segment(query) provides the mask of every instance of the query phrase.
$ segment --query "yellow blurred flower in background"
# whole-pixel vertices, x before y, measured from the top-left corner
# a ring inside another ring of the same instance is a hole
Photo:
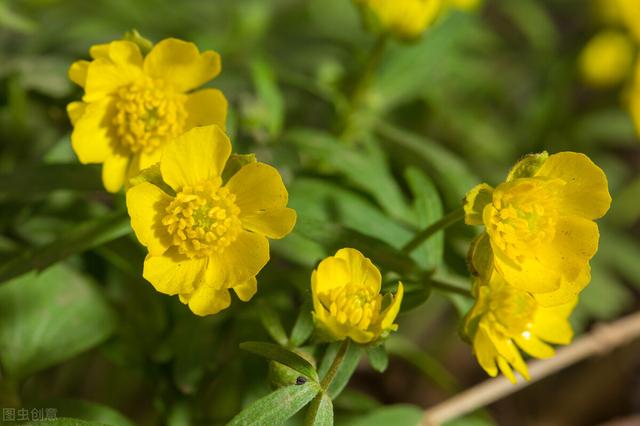
[[[269,244],[267,238],[282,238],[290,232],[296,221],[296,212],[287,207],[288,193],[277,170],[267,164],[255,162],[243,166],[224,183],[221,176],[231,152],[231,146],[228,138],[219,126],[195,127],[163,148],[159,167],[160,183],[149,181],[133,186],[127,191],[126,199],[132,227],[138,239],[149,250],[144,265],[143,276],[161,293],[176,295],[197,315],[215,314],[231,304],[229,289],[233,289],[241,300],[248,301],[256,293],[256,276],[269,260]]]
[[[581,53],[579,60],[580,62],[580,67],[584,80],[592,86],[601,87],[608,87],[621,83],[630,75],[634,60],[635,48],[633,43],[627,35],[619,31],[609,30],[600,32],[590,40]]]
[[[317,326],[330,340],[342,340],[349,338],[360,344],[374,342],[385,337],[398,328],[394,321],[399,311],[403,295],[403,285],[399,282],[396,294],[383,297],[380,293],[381,287],[381,274],[375,265],[358,250],[344,247],[333,256],[324,259],[312,273],[311,284],[314,309],[313,315]]]
[[[410,40],[419,37],[437,18],[443,6],[443,0],[354,0],[354,3],[359,6],[367,23],[375,28],[379,28],[383,32],[387,32],[400,39]]]
[[[594,220],[603,216],[609,208],[611,202],[606,175],[586,155],[572,152],[563,152],[549,156],[545,153],[527,156],[515,165],[504,182],[494,188],[486,184],[478,185],[468,193],[465,202],[465,222],[470,225],[484,225],[489,244],[484,244],[492,253],[483,257],[491,258],[494,267],[507,283],[519,289],[546,296],[545,304],[551,305],[564,303],[581,291],[590,282],[590,270],[589,261],[597,251],[599,238],[598,228]]]
[[[110,192],[117,192],[129,178],[136,176],[140,171],[159,161],[162,146],[193,127],[214,124],[224,127],[227,113],[227,101],[222,93],[214,88],[192,91],[220,74],[220,56],[214,51],[199,52],[195,44],[170,38],[157,43],[144,58],[138,44],[131,41],[123,40],[92,46],[90,50],[92,61],[81,60],[73,63],[69,70],[69,78],[84,89],[83,101],[70,103],[67,108],[70,119],[74,127],[71,138],[73,148],[81,163],[103,163],[102,176],[104,187]]]
[[[515,384],[516,380],[512,367],[525,378],[529,379],[527,366],[520,353],[520,349],[536,358],[548,358],[553,356],[555,351],[549,344],[568,344],[574,335],[568,318],[578,300],[575,296],[564,304],[551,307],[545,307],[539,304],[534,295],[507,284],[501,276],[494,271],[487,280],[477,279],[474,284],[475,304],[464,319],[464,334],[472,344],[474,353],[480,365],[489,375],[496,376],[499,370]]]

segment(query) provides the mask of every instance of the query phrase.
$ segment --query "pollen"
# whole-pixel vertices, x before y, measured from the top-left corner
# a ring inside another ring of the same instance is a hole
[[[171,236],[173,245],[178,247],[179,252],[192,258],[210,256],[217,253],[221,253],[236,239],[241,228],[239,216],[240,210],[236,204],[236,197],[226,188],[220,186],[220,182],[207,181],[197,185],[184,187],[167,207],[162,222]]]
[[[554,239],[558,215],[556,198],[557,190],[562,183],[557,180],[548,180],[529,178],[501,184],[494,192],[492,204],[489,208],[488,214],[487,229],[495,244],[510,257],[520,261],[532,253],[535,248]]]
[[[381,295],[372,289],[363,285],[351,284],[333,288],[326,293],[319,295],[319,299],[332,316],[341,324],[349,326],[355,327],[361,330],[367,330],[372,323],[375,323],[379,314],[381,305]]]
[[[184,130],[187,115],[185,107],[186,96],[176,91],[162,80],[147,77],[130,85],[120,88],[116,96],[116,113],[113,122],[120,146],[131,153],[152,152],[169,140],[179,136]]]

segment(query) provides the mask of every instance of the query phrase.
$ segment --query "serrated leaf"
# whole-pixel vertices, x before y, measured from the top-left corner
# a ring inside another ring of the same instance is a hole
[[[114,331],[115,321],[113,313],[99,292],[87,278],[61,263],[39,275],[34,273],[22,276],[0,287],[0,298],[3,302],[3,307],[0,311],[0,358],[4,374],[10,377],[19,379],[66,360],[91,348],[105,340]]]
[[[311,404],[305,420],[305,425],[322,426],[332,426],[334,422],[333,404],[331,398],[326,393],[322,393],[315,396],[316,400]],[[311,412],[313,407],[316,412]],[[318,404],[316,410],[314,404]],[[318,400],[319,398],[319,402],[315,402]]]
[[[367,354],[370,366],[376,371],[382,373],[387,369],[389,361],[388,355],[384,346],[385,345],[378,345],[367,348]]]
[[[300,410],[312,400],[321,390],[319,384],[311,381],[301,385],[293,385],[281,388],[254,402],[243,410],[228,423],[229,426],[248,426],[277,425],[281,424]]]
[[[296,353],[281,346],[265,342],[244,342],[240,344],[240,348],[271,360],[273,360],[285,365],[299,372],[308,378],[317,382],[318,380],[318,375],[311,363]]]
[[[124,212],[116,212],[81,224],[57,240],[49,244],[26,251],[0,266],[0,283],[9,279],[34,270],[41,271],[55,263],[72,255],[97,246],[125,235],[131,232],[129,216]]]

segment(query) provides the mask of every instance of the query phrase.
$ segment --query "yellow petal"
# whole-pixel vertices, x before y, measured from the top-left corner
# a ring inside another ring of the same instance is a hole
[[[244,302],[248,302],[254,296],[257,291],[257,281],[256,277],[253,277],[248,280],[240,284],[238,284],[232,287],[239,299]]]
[[[498,371],[496,364],[496,359],[498,354],[491,340],[485,327],[482,324],[478,329],[476,335],[474,336],[473,343],[474,352],[480,365],[490,376],[494,377],[497,375]]]
[[[543,293],[536,293],[534,296],[539,305],[545,307],[556,307],[559,305],[563,305],[576,299],[576,295],[586,287],[591,280],[590,267],[587,265],[580,273],[577,279],[568,282],[564,277],[561,281],[560,287],[554,291]]]
[[[554,307],[547,308],[543,307],[539,307],[535,315],[532,325],[532,332],[542,339],[548,342],[558,344],[569,344],[573,337],[573,331],[571,325],[567,319],[577,303],[577,297],[574,296],[573,300],[568,303]]]
[[[79,101],[75,101],[77,102],[72,102],[67,105],[67,113],[72,125],[75,126],[77,122],[84,113],[87,105],[86,103]]]
[[[241,230],[236,239],[231,245],[226,248],[220,256],[223,263],[227,270],[228,281],[234,283],[243,282],[251,278],[256,276],[269,260],[269,246],[268,241],[265,237],[258,234],[243,230]]]
[[[312,276],[312,286],[313,294],[328,293],[332,288],[343,287],[351,281],[351,272],[348,264],[344,259],[331,256],[324,259],[320,263]]]
[[[172,84],[180,91],[188,91],[197,87],[214,78],[220,71],[220,57],[216,52],[212,51],[199,52],[195,44],[172,38],[161,41],[154,46],[144,60],[144,69],[146,74],[155,78],[161,78]]]
[[[250,212],[245,214],[241,212],[240,218],[245,229],[264,235],[270,238],[278,239],[282,238],[290,232],[295,224],[297,216],[295,210],[288,208],[277,208],[263,211]]]
[[[89,64],[85,88],[85,94],[82,99],[87,102],[93,102],[110,95],[114,95],[119,89],[132,83],[141,76],[141,69],[131,65],[117,65],[107,59],[98,59]]]
[[[144,262],[143,277],[153,285],[156,290],[164,294],[173,295],[187,293],[192,293],[197,286],[201,284],[208,259],[206,258],[195,258],[191,259],[178,253],[176,249],[171,249],[161,256],[154,256],[148,255]]]
[[[492,248],[494,253],[494,264],[497,271],[501,274],[505,281],[517,288],[528,291],[532,293],[545,293],[555,291],[560,287],[562,280],[561,271],[550,269],[542,263],[539,259],[532,257],[526,258],[517,263],[505,257],[503,253],[492,244]]]
[[[122,187],[128,174],[129,157],[118,154],[113,154],[105,159],[102,169],[102,176],[103,184],[108,192],[115,193],[119,191]]]
[[[392,328],[393,323],[399,312],[403,296],[403,286],[402,282],[399,282],[397,291],[393,298],[392,302],[382,314],[381,327],[382,330],[387,330]]]
[[[80,60],[73,63],[70,67],[68,71],[68,76],[71,81],[84,88],[86,82],[87,74],[89,63],[89,61],[84,60]]]
[[[497,362],[498,366],[503,375],[507,377],[512,384],[516,384],[517,382],[516,376],[514,374],[509,364],[503,357],[499,356],[498,355]]]
[[[109,58],[109,53],[110,43],[102,43],[104,44],[99,44],[91,46],[89,52],[90,55],[92,59],[104,58],[107,59]]]
[[[149,250],[149,254],[153,256],[158,256],[163,254],[169,247],[171,242],[171,238],[161,221],[165,214],[165,210],[172,198],[165,193],[156,186],[148,182],[144,182],[129,189],[126,194],[126,203],[129,215],[131,218],[131,225],[139,241]]]
[[[231,302],[231,298],[228,289],[217,289],[204,285],[200,285],[191,295],[188,302],[188,306],[195,315],[203,316],[215,314],[229,307]]]
[[[257,162],[246,165],[230,178],[226,186],[232,193],[236,195],[236,204],[244,214],[264,210],[281,208],[286,206],[288,199],[288,194],[278,170],[273,167],[264,163]]]
[[[483,211],[486,205],[492,203],[493,188],[487,184],[483,183],[478,185],[468,192],[464,200],[465,222],[468,225],[483,225]]]
[[[225,164],[231,152],[231,145],[228,138],[221,128],[215,125],[193,128],[173,142],[166,145],[162,151],[161,166],[161,172],[164,180],[176,191],[187,185],[192,186],[203,182],[219,179]]]
[[[226,126],[226,121],[228,104],[225,97],[221,91],[216,89],[205,89],[194,92],[188,95],[185,106],[187,113],[187,118],[185,126],[188,129],[198,126],[202,126],[214,124],[219,125],[223,130]]]
[[[111,122],[115,113],[115,106],[112,98],[106,98],[99,101],[82,106],[77,103],[68,104],[68,112],[72,120],[75,124],[71,137],[71,141],[72,147],[80,162],[84,164],[91,163],[100,163],[105,161],[108,157],[113,155],[115,143]],[[82,115],[78,115],[81,111]]]
[[[580,70],[585,81],[589,84],[596,87],[607,87],[616,85],[624,81],[631,71],[634,59],[634,46],[632,40],[625,33],[615,30],[608,30],[597,33],[587,44],[583,49],[579,57]]]
[[[536,358],[544,359],[553,357],[555,353],[554,349],[550,346],[546,344],[539,339],[535,335],[531,334],[526,337],[522,336],[518,336],[514,339],[519,347],[530,355]]]
[[[602,169],[597,166],[584,154],[572,152],[563,152],[551,155],[538,171],[536,176],[562,179],[566,184],[559,189],[559,210],[565,215],[576,215],[591,219],[596,219],[602,217],[610,207],[611,199],[608,189],[607,178]]]
[[[379,293],[381,288],[381,276],[380,272],[376,266],[358,250],[351,248],[344,248],[339,250],[335,255],[336,258],[343,259],[347,262],[351,277],[351,282],[356,283],[361,283],[375,292],[373,293]]]

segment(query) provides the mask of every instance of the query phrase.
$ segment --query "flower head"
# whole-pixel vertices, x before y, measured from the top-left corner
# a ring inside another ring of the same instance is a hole
[[[176,295],[198,315],[214,314],[230,305],[229,289],[233,289],[241,300],[248,301],[256,293],[256,276],[269,259],[269,246],[267,238],[282,238],[292,230],[296,219],[295,211],[286,207],[288,196],[287,191],[277,170],[267,164],[255,162],[243,166],[225,182],[221,176],[231,152],[230,142],[220,127],[213,125],[192,129],[163,148],[157,178],[136,185],[127,190],[126,199],[132,227],[138,239],[149,250],[144,265],[143,276],[161,293]]]
[[[403,286],[400,282],[395,296],[384,297],[380,294],[381,286],[381,274],[368,258],[364,257],[357,249],[345,248],[340,250],[333,256],[324,259],[312,274],[311,281],[314,310],[313,314],[317,325],[333,340],[342,340],[349,338],[358,343],[369,343],[385,337],[388,333],[397,329],[397,324],[393,324],[399,310],[403,295]]]
[[[544,307],[536,299],[534,295],[507,284],[499,274],[493,272],[487,281],[476,279],[474,286],[475,304],[464,320],[464,333],[472,343],[475,356],[483,369],[491,376],[496,376],[499,369],[514,384],[516,380],[512,367],[528,380],[529,379],[527,367],[520,353],[520,349],[537,358],[548,358],[554,355],[554,349],[548,344],[567,344],[571,341],[573,334],[568,318],[575,305],[577,299],[575,296],[566,303],[552,307]]]
[[[227,102],[221,91],[214,89],[193,90],[215,77],[220,71],[220,59],[218,54],[212,51],[199,52],[194,44],[171,38],[158,42],[144,58],[138,44],[131,41],[120,40],[105,44],[92,46],[90,50],[92,61],[81,60],[73,63],[69,70],[69,78],[84,89],[83,101],[70,103],[67,108],[74,129],[71,138],[72,146],[81,163],[102,163],[103,184],[108,191],[117,192],[129,178],[136,176],[140,171],[159,161],[162,146],[193,127],[212,124],[224,126],[227,110]]]
[[[495,188],[485,184],[478,185],[468,193],[465,202],[465,223],[472,225],[484,225],[488,244],[482,246],[491,251],[492,262],[498,272],[511,286],[545,297],[547,304],[561,304],[570,299],[587,285],[590,279],[589,261],[597,251],[599,236],[598,228],[594,220],[603,216],[608,210],[611,200],[604,172],[585,155],[571,152],[563,152],[549,156],[546,152],[541,154],[527,156],[512,169],[506,180]]]
[[[635,53],[633,43],[627,35],[618,31],[610,30],[598,33],[591,39],[582,51],[580,55],[580,67],[583,77],[587,83],[599,87],[605,87],[614,85],[620,83],[628,77],[632,68]]]
[[[355,3],[360,6],[366,21],[376,27],[380,27],[382,31],[388,32],[401,39],[413,39],[419,37],[436,19],[442,8],[443,0],[354,0]]]

